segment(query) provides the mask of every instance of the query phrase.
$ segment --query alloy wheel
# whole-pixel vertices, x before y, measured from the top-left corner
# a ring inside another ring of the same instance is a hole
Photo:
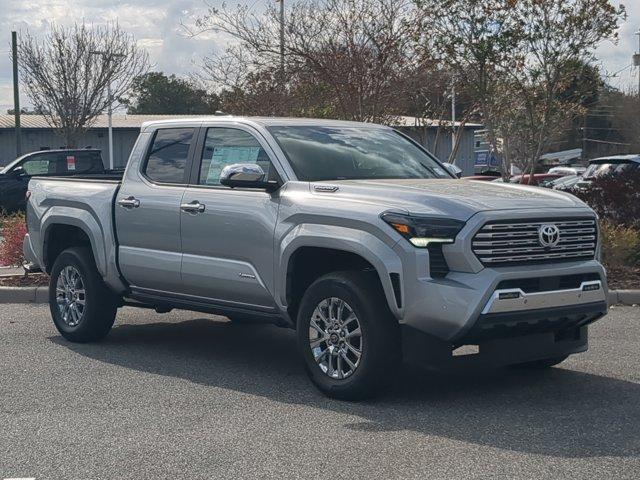
[[[82,320],[86,304],[86,297],[84,283],[82,276],[76,267],[68,265],[61,270],[56,283],[56,299],[61,318],[66,325],[70,327],[76,327]]]
[[[312,315],[309,326],[309,342],[314,359],[322,371],[331,378],[340,380],[347,378],[353,374],[359,366],[362,355],[362,333],[360,323],[355,313],[349,304],[340,298],[333,297],[325,299],[318,303]]]

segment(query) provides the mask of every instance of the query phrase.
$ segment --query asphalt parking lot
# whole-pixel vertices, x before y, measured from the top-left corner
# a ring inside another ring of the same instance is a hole
[[[640,457],[640,308],[618,307],[592,328],[590,351],[545,372],[506,370],[450,376],[436,376],[414,371],[402,374],[397,387],[381,400],[349,404],[324,398],[309,384],[296,353],[293,332],[270,326],[236,326],[223,319],[185,311],[161,315],[149,311],[125,309],[120,312],[115,328],[104,343],[92,345],[69,344],[52,327],[46,306],[0,304],[0,479],[14,477],[45,479],[365,478],[638,478]]]

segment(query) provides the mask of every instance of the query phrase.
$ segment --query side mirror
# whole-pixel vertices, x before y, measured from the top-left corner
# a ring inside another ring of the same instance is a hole
[[[264,189],[268,191],[272,191],[276,190],[278,186],[277,182],[269,182],[264,171],[258,164],[232,164],[224,167],[221,172],[219,178],[220,184],[233,188],[237,187],[242,188],[257,188]]]
[[[462,175],[463,171],[457,166],[451,163],[443,163],[444,166],[448,171],[450,173],[459,179]]]
[[[22,166],[18,166],[9,172],[8,172],[11,177],[18,178],[27,175],[23,167]]]

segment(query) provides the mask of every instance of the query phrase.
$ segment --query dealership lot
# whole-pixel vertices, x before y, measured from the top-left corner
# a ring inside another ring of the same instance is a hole
[[[71,344],[62,340],[51,324],[47,306],[0,304],[0,478],[21,477],[42,479],[133,478],[365,478],[637,478],[640,452],[640,308],[616,306],[608,317],[591,328],[591,349],[546,372],[507,370],[443,377],[413,371],[402,375],[395,390],[381,400],[359,403],[338,402],[324,397],[310,384],[297,357],[293,332],[272,326],[236,326],[223,319],[185,311],[160,315],[150,311],[122,309],[111,335],[101,344]]]

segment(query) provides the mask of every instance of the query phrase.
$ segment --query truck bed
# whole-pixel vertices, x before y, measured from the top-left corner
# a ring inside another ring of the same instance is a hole
[[[27,209],[27,221],[29,229],[30,244],[39,250],[45,244],[49,226],[58,223],[81,226],[93,246],[93,251],[98,269],[106,281],[119,277],[116,266],[117,242],[113,215],[115,198],[120,188],[122,173],[109,172],[104,174],[50,177],[33,177],[28,186],[31,196]],[[33,250],[38,259],[42,259],[44,252]]]

